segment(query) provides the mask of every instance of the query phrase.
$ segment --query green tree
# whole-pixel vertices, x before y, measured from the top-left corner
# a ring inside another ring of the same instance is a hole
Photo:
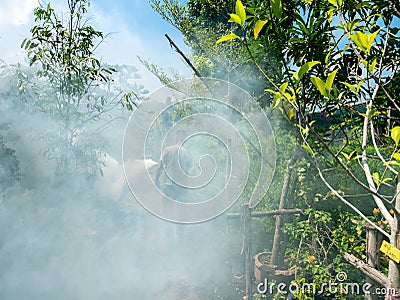
[[[106,37],[102,32],[94,29],[88,22],[86,15],[90,4],[89,0],[67,0],[68,13],[57,13],[50,4],[45,5],[41,3],[34,11],[35,25],[30,29],[31,36],[22,42],[21,47],[25,49],[31,65],[37,68],[35,74],[30,74],[30,70],[19,66],[17,75],[20,95],[25,99],[28,106],[56,120],[56,126],[54,134],[47,137],[49,141],[45,154],[55,163],[59,172],[78,167],[91,174],[101,166],[102,154],[95,148],[96,141],[90,141],[88,136],[84,137],[87,126],[115,108],[119,104],[118,100],[121,93],[114,95],[110,93],[111,75],[116,71],[113,67],[105,66],[95,54],[96,50]],[[122,103],[128,106],[132,104],[131,98],[127,95]]]
[[[398,177],[400,129],[397,125],[400,109],[396,96],[395,84],[398,80],[399,46],[399,5],[391,1],[350,1],[334,0],[322,1],[304,0],[285,2],[280,0],[254,1],[246,7],[238,0],[236,12],[231,18],[236,25],[232,33],[221,37],[216,43],[240,39],[251,55],[255,50],[250,47],[256,41],[278,45],[283,71],[283,81],[275,81],[254,58],[253,61],[265,79],[274,87],[268,91],[275,97],[271,106],[282,110],[298,131],[298,143],[309,152],[309,158],[322,181],[331,193],[383,234],[393,246],[400,248],[400,203]],[[337,173],[339,169],[345,176],[362,189],[379,209],[383,219],[388,225],[388,232],[381,228],[361,211],[362,207],[356,207],[351,199],[355,196],[341,191],[338,183],[332,175],[332,165]],[[389,264],[389,284],[398,290],[400,286],[399,265],[391,260]],[[249,19],[255,12],[260,12],[255,19]],[[327,166],[328,161],[335,163]]]
[[[224,1],[190,0],[183,4],[179,1],[175,0],[150,0],[151,6],[168,22],[178,29],[182,34],[186,43],[190,48],[190,52],[189,57],[194,66],[202,77],[210,77],[225,80],[233,83],[243,88],[259,101],[261,105],[266,106],[271,100],[271,96],[262,91],[270,86],[259,74],[258,70],[251,61],[246,49],[240,42],[236,42],[235,45],[215,45],[215,40],[220,36],[225,34],[232,29],[226,28],[225,24],[229,18],[228,12],[230,12],[235,5],[235,1]],[[271,45],[265,45],[261,55],[255,55],[258,63],[268,70],[268,75],[280,81],[281,72],[278,60],[274,58],[275,48]],[[161,73],[159,77],[164,77]]]

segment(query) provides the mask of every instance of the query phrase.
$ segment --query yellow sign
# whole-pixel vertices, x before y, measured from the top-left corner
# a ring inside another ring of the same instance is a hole
[[[380,250],[393,260],[398,263],[400,263],[400,250],[385,241],[383,241],[381,246],[380,249]]]

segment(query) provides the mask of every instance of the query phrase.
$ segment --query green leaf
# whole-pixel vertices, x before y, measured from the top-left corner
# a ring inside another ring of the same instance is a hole
[[[332,88],[332,85],[337,72],[339,69],[339,68],[331,72],[326,81],[326,83],[325,87],[327,91],[328,95],[329,94]]]
[[[292,108],[288,110],[287,115],[289,120],[292,120],[295,114],[294,109]]]
[[[341,152],[341,153],[346,159],[347,160],[349,161],[354,159],[358,156],[355,155],[357,154],[356,150],[353,151],[349,154],[343,153],[345,152]]]
[[[386,165],[384,166],[391,165],[400,166],[400,163],[397,161],[390,161],[383,164]]]
[[[366,68],[367,68],[369,72],[373,72],[373,71],[375,68],[377,62],[377,58],[376,58],[371,62],[369,63],[368,61],[363,59],[362,61],[361,59],[361,61]]]
[[[301,66],[301,67],[298,71],[293,74],[294,78],[298,81],[303,77],[305,73],[309,71],[312,67],[321,63],[318,61],[309,61],[311,62],[307,62]]]
[[[305,144],[303,144],[302,147],[308,152],[311,157],[315,157],[314,156],[312,149],[310,148],[311,147]]]
[[[391,137],[394,141],[397,147],[400,140],[400,126],[395,126],[397,127],[392,128],[391,133]]]
[[[333,5],[337,5],[337,1],[335,0],[328,0],[329,3]]]
[[[327,82],[322,81],[320,78],[316,77],[311,77],[311,79],[312,83],[316,86],[322,95],[326,97],[331,97],[331,95],[330,93],[332,88],[333,82],[337,72],[340,69],[336,69],[330,73],[326,81]]]
[[[396,152],[398,153],[394,153],[393,155],[393,159],[394,157],[395,159],[400,161],[400,153]]]
[[[355,19],[357,20],[354,20],[350,22],[349,21],[346,25],[348,31],[351,32],[353,31],[355,27],[360,21],[360,19]]]
[[[340,82],[349,88],[355,93],[357,93],[357,91],[356,87],[355,87],[349,83],[345,82]]]
[[[327,14],[326,12],[328,22],[330,23],[333,17],[335,10],[336,9],[331,9],[327,11]]]
[[[285,92],[288,86],[289,82],[285,82],[281,84],[279,88],[282,92]]]
[[[359,92],[362,85],[367,79],[368,78],[365,78],[361,80],[357,85],[357,94]]]
[[[276,18],[280,19],[282,15],[282,4],[281,0],[271,0],[271,2],[272,10]]]
[[[230,18],[231,17],[228,21],[228,22],[232,22],[236,23],[240,25],[242,25],[242,23],[241,19],[238,15],[234,14],[230,14]]]
[[[246,14],[245,9],[241,1],[239,0],[236,1],[235,9],[236,15],[238,15],[241,21],[240,25],[243,25],[246,19]]]
[[[255,25],[254,28],[254,39],[257,39],[260,32],[264,26],[268,21],[269,20],[258,20]]]
[[[368,34],[358,31],[355,32],[355,35],[351,35],[349,36],[360,49],[361,50],[366,53],[369,53],[372,46],[376,37],[380,30],[380,27],[379,29],[372,33]]]
[[[378,186],[381,181],[380,178],[379,173],[375,172],[371,175],[373,176],[373,180]]]
[[[392,180],[394,179],[390,177],[386,177],[382,179],[382,183],[384,183]]]
[[[350,37],[359,48],[361,51],[366,52],[367,48],[368,40],[367,35],[359,31],[357,31],[356,30],[355,35],[350,35]]]
[[[233,33],[230,33],[230,34],[223,36],[216,41],[216,45],[217,45],[222,42],[229,41],[235,39],[240,39],[240,37]]]
[[[316,86],[322,95],[328,97],[328,93],[327,95],[325,87],[326,86],[325,82],[320,79],[321,78],[315,77],[311,77],[310,79],[312,83]]]
[[[341,153],[346,159],[348,162],[350,160],[349,155],[344,152],[341,152]]]

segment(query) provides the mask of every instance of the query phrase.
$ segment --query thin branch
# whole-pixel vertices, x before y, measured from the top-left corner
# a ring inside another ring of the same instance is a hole
[[[395,174],[398,175],[398,172],[393,168],[389,165],[389,164],[381,154],[376,142],[375,135],[374,126],[373,128],[372,119],[370,122],[371,138],[376,152],[379,158],[387,168]]]
[[[390,234],[385,231],[380,227],[370,220],[356,207],[338,193],[337,190],[332,187],[327,181],[321,171],[319,167],[316,164],[316,167],[318,171],[320,177],[323,182],[334,195],[341,200],[344,204],[348,206],[353,210],[360,216],[368,223],[384,235],[390,239]]]
[[[376,196],[377,191],[369,166],[367,158],[367,150],[366,152],[367,147],[368,129],[369,119],[370,111],[371,113],[372,99],[369,105],[367,105],[367,110],[364,119],[363,131],[362,144],[362,163],[364,171],[370,190],[374,192],[372,195],[374,200],[381,212],[384,218],[388,221],[391,226],[394,220],[394,219],[391,215],[381,199]],[[375,95],[379,88],[377,85],[374,92]]]

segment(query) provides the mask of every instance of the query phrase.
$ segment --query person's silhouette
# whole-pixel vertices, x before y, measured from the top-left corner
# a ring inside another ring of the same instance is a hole
[[[191,159],[188,151],[182,144],[185,135],[185,131],[178,130],[175,137],[175,143],[172,145],[164,148],[155,176],[155,183],[165,196],[174,201],[178,202],[189,203],[188,194],[188,189],[186,185],[188,180],[188,173],[191,166]],[[171,201],[164,201],[164,210],[171,209],[174,216],[179,218],[177,208]]]

